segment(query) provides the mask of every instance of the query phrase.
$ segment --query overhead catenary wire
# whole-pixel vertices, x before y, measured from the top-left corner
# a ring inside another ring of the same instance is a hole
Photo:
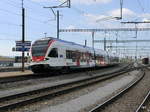
[[[142,5],[140,1],[141,0],[137,0],[138,3],[143,13],[145,13],[145,9]]]
[[[9,0],[1,0],[0,2],[3,3],[4,3],[13,7],[20,9],[21,8],[19,3]]]
[[[44,21],[41,20],[31,16],[26,16],[27,19],[33,21],[34,23],[35,21],[37,26],[37,23],[41,24],[46,25],[48,23],[49,24],[46,20]],[[20,17],[21,17],[21,14],[16,12],[11,11],[7,9],[0,8],[0,12],[2,12],[6,13]],[[2,24],[11,26],[20,27],[22,26],[16,23],[6,21],[2,21],[4,22],[0,23],[2,26]],[[11,38],[7,39],[9,38],[5,38],[0,40],[17,40],[15,39],[9,39]],[[11,33],[10,37],[13,37],[11,36],[21,38],[19,37],[18,36],[18,35],[13,36]],[[6,33],[5,36],[9,36],[9,33]],[[0,35],[4,35],[4,33],[0,33]],[[5,15],[6,17],[6,14]]]
[[[27,0],[28,2],[32,2],[31,3],[41,7],[42,9],[43,7],[43,5],[39,3],[35,2],[34,2],[31,0]]]
[[[8,13],[14,15],[21,16],[21,14],[15,12],[9,11],[10,10],[0,8],[0,11]]]
[[[0,37],[1,35],[0,40],[16,40],[20,38],[18,35],[19,34],[12,34],[8,33],[0,32]],[[9,37],[13,37],[14,38],[9,38]],[[6,38],[6,36],[7,36],[7,37]]]
[[[45,6],[41,5],[42,4],[37,3],[30,0],[27,0],[26,2],[30,3],[31,6],[31,3],[34,4],[39,7],[38,8],[41,8],[42,10],[39,10],[42,11],[42,13],[39,12],[39,11],[36,10],[35,8],[31,8],[31,7],[29,7],[29,5],[27,6],[27,5],[25,5],[26,8],[31,11],[30,12],[32,11],[32,12],[42,16],[43,17],[47,15],[45,12],[44,8],[43,8]],[[43,11],[42,10],[43,10]]]
[[[11,26],[21,27],[21,25],[11,22],[7,22],[9,21],[5,22],[0,22],[1,26],[2,24],[6,25]]]
[[[9,11],[10,10],[0,8],[0,12],[1,11],[14,15],[21,16],[21,14],[15,12]],[[33,17],[27,16],[25,17],[28,18],[29,18],[34,21],[38,21],[40,23],[45,24],[50,21],[47,20],[43,21]],[[32,8],[27,8],[30,9],[32,10]],[[42,16],[45,16],[43,13]],[[13,7],[13,4],[9,4],[12,5]],[[5,2],[6,3],[9,1]],[[19,8],[18,6],[17,8]],[[38,12],[37,11],[37,13],[38,13]],[[40,14],[39,13],[39,15],[40,15]]]
[[[33,17],[29,16],[25,16],[25,17],[30,19],[32,21],[37,22],[43,24],[47,24],[48,21],[43,21]],[[14,12],[4,9],[0,8],[0,11],[11,14],[12,15],[20,16],[21,18],[21,14]]]
[[[72,9],[76,11],[78,13],[84,16],[84,15],[88,13],[84,13],[86,12],[72,5],[71,8]],[[62,2],[63,1],[59,0],[58,1],[62,3]]]
[[[1,1],[3,2],[17,8],[21,8],[20,5],[22,3],[15,2],[11,0],[6,1],[6,0]],[[35,10],[35,9],[28,6],[24,6],[27,7],[28,11],[29,9],[31,13],[32,10],[32,13],[38,13],[36,14],[44,16],[47,15],[42,13],[44,12],[40,13],[36,11],[38,10]],[[39,6],[40,6],[41,9],[43,9],[43,6],[42,5],[38,5],[39,4],[30,0],[27,0],[27,2],[36,4]]]

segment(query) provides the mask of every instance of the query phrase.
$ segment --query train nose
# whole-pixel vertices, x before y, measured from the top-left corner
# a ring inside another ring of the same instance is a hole
[[[32,59],[34,61],[38,61],[36,62],[40,61],[44,61],[44,58],[46,57],[42,56],[33,56]]]
[[[33,72],[36,73],[42,73],[47,72],[47,70],[51,67],[47,64],[40,64],[36,65],[33,65],[30,67]]]

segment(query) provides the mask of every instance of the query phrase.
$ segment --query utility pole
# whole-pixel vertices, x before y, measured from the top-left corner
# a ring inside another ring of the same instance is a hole
[[[92,32],[92,47],[94,50],[94,32]]]
[[[25,47],[24,42],[25,44],[25,11],[24,4],[24,0],[22,0],[22,72],[24,72],[24,58],[25,52],[24,54]]]
[[[104,37],[104,51],[106,51],[106,37]]]
[[[137,28],[137,24],[135,24],[136,31],[135,32],[135,36],[136,40],[137,40],[137,36],[138,38],[137,33],[138,33]],[[138,45],[137,47],[137,41],[136,42],[136,54],[135,58],[136,56],[136,62],[137,60],[137,49]]]
[[[116,38],[116,55],[117,53],[117,44],[118,38]]]
[[[87,40],[85,40],[85,48],[87,45]]]
[[[115,36],[116,34],[116,55],[117,53],[118,46],[117,48],[118,44],[118,32],[116,32]]]
[[[104,51],[106,51],[106,33],[108,32],[105,31],[104,43]]]
[[[59,39],[59,10],[57,10],[57,39]]]
[[[116,18],[118,20],[122,19],[123,15],[122,13],[123,9],[123,0],[120,0],[120,17],[113,17]]]
[[[61,38],[59,36],[60,32],[59,29],[60,25],[58,24],[60,24],[59,17],[60,17],[59,10],[57,10],[57,15],[53,9],[60,8],[67,8],[65,7],[70,8],[71,8],[71,0],[67,0],[65,1],[59,5],[58,6],[44,7],[45,8],[50,8],[52,11],[56,19],[56,15],[57,17],[57,29],[56,27],[57,33],[57,39]]]
[[[120,18],[121,20],[123,16],[122,12],[123,8],[123,0],[120,0]]]

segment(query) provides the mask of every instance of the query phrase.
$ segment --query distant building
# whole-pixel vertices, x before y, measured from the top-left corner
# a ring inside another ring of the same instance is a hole
[[[15,60],[13,64],[14,67],[21,67],[22,65],[22,56],[17,56],[16,55]],[[29,57],[25,57],[24,60],[26,68],[29,64]]]
[[[1,57],[0,58],[0,67],[9,67],[13,66],[13,64],[15,61],[13,58]]]

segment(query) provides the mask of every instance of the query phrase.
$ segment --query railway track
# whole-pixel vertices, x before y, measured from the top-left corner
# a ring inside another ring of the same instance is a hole
[[[110,98],[108,99],[104,102],[98,105],[89,111],[90,112],[100,112],[106,109],[107,107],[108,106],[117,100],[122,96],[125,94],[132,88],[142,80],[145,75],[145,72],[143,72],[143,74],[136,80],[131,84],[129,85],[124,89]],[[144,112],[142,111],[136,111],[139,112]],[[142,104],[141,105],[142,107]]]
[[[140,105],[137,109],[136,112],[150,112],[150,90]]]
[[[32,79],[41,79],[51,77],[59,76],[61,74],[56,73],[50,74],[49,72],[49,75],[45,74],[30,74],[22,76],[10,77],[6,77],[0,78],[0,84],[11,83],[15,82],[24,81]],[[85,72],[85,70],[82,70],[78,71],[71,71],[67,74],[78,73]],[[129,66],[124,66],[126,67],[122,67],[120,70],[120,71],[124,69],[131,67]],[[112,69],[116,67],[116,66],[112,67],[103,68],[103,70],[108,70],[106,69],[112,68]],[[65,75],[67,73],[62,73],[62,75]],[[92,71],[87,69],[86,71],[89,72],[87,71]],[[96,71],[99,70],[101,69],[96,69]]]
[[[122,74],[135,70],[137,68],[133,68],[131,69],[130,70],[128,69],[112,74],[113,73],[105,75],[107,74],[105,74],[100,76],[95,76],[91,78],[88,78],[80,80],[67,83],[63,84],[59,84],[55,86],[48,87],[40,89],[38,89],[26,92],[16,94],[0,98],[0,102],[3,102],[1,103],[0,104],[0,108],[1,112],[6,111],[10,109],[13,109],[22,106],[30,104],[44,99],[50,99],[57,96],[64,94],[66,94],[75,90],[80,89],[84,87],[86,87],[90,85],[98,83],[98,82],[106,80]]]

